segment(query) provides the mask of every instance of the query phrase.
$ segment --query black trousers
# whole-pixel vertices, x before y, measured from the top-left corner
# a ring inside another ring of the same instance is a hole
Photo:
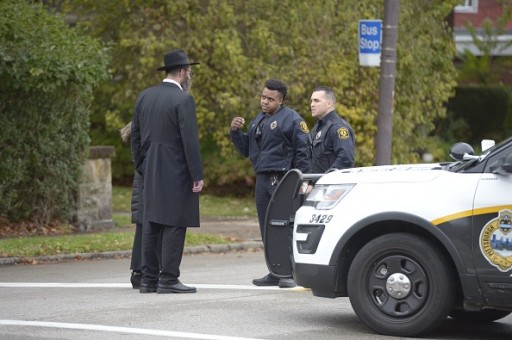
[[[143,225],[142,244],[142,283],[153,285],[158,283],[166,285],[171,285],[179,282],[180,270],[180,266],[182,259],[187,227],[182,227],[168,226],[153,222],[145,221]],[[160,237],[161,239],[161,263],[158,262],[157,251]]]
[[[141,268],[142,266],[141,262],[142,252],[142,224],[137,223],[136,226],[133,244],[132,249],[131,262],[130,269],[135,272],[141,272]]]
[[[132,248],[131,262],[130,269],[134,272],[141,273],[142,263],[142,237],[143,227],[142,223],[137,223],[136,226],[133,245]],[[156,251],[156,255],[159,263],[161,263],[161,255],[162,251],[161,240],[160,236]]]
[[[278,184],[271,185],[271,180],[269,176],[264,174],[257,174],[256,178],[255,189],[255,198],[261,237],[264,243],[264,236],[265,222],[266,212],[271,198]]]

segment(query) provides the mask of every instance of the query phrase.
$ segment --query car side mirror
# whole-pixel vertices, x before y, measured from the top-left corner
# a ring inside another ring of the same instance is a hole
[[[492,173],[504,175],[508,175],[512,174],[512,154],[503,157],[499,159],[494,163],[490,166],[490,170]]]
[[[469,155],[473,155],[474,151],[472,147],[468,144],[463,142],[459,142],[454,144],[453,144],[450,149],[450,157],[454,160],[458,161],[462,161],[464,158],[465,154]]]

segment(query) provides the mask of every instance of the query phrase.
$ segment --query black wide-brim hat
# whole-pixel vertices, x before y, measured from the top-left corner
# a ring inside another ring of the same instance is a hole
[[[171,51],[164,55],[164,66],[159,67],[156,69],[160,71],[164,70],[165,71],[177,68],[182,66],[195,65],[200,64],[196,62],[190,62],[186,53],[181,49]]]

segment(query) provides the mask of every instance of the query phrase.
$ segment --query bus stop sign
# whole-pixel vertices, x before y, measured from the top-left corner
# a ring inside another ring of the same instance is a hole
[[[359,20],[359,31],[358,35],[359,45],[359,62],[361,66],[380,66],[381,55],[382,27],[382,20]]]

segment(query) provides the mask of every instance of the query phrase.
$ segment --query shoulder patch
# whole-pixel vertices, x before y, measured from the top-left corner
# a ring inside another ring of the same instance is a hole
[[[349,138],[350,136],[348,129],[344,127],[337,129],[338,138],[345,140]]]
[[[309,133],[309,129],[305,121],[301,121],[300,124],[301,131],[305,133]]]

